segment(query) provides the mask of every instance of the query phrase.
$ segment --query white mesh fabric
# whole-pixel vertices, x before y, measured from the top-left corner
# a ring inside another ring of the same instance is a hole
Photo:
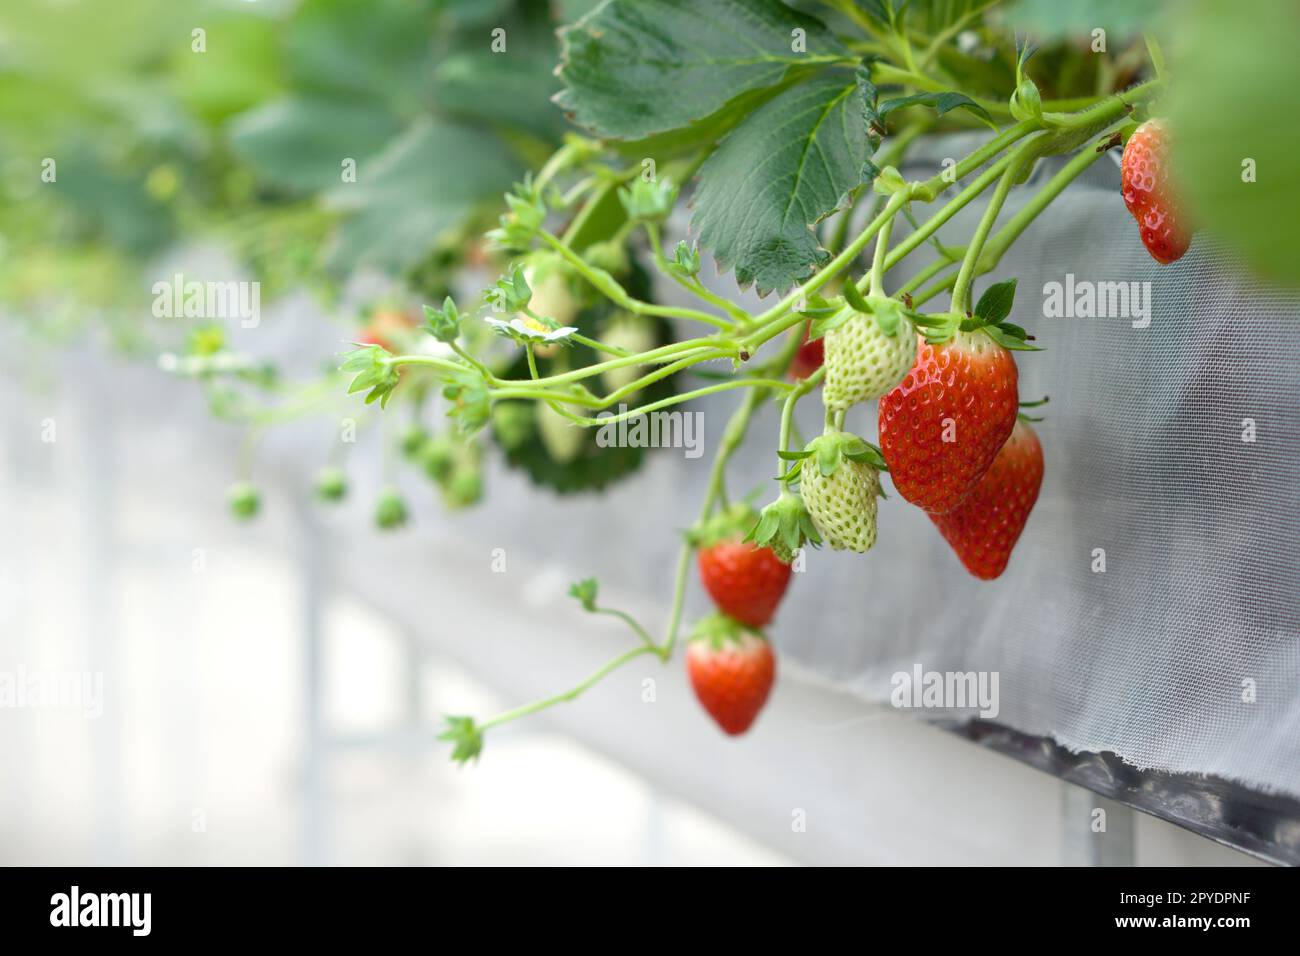
[[[894,496],[880,507],[880,541],[864,558],[817,555],[792,590],[776,632],[784,655],[875,700],[888,699],[890,675],[920,662],[927,671],[998,670],[1002,723],[1078,750],[1113,751],[1137,767],[1216,774],[1266,789],[1300,794],[1300,424],[1300,296],[1264,288],[1202,234],[1181,262],[1160,267],[1147,255],[1120,197],[1116,164],[1105,156],[1033,224],[976,292],[998,278],[1020,278],[1012,321],[1031,329],[1047,351],[1019,357],[1022,399],[1052,396],[1038,427],[1047,464],[1042,494],[1005,575],[993,583],[969,578],[924,515]],[[1045,318],[1044,283],[1065,282],[1068,272],[1078,281],[1150,281],[1151,326],[1135,330],[1130,318]],[[983,206],[981,202],[940,232],[949,244],[963,243]],[[851,412],[847,427],[875,435],[874,406]],[[1055,167],[1014,192],[1001,221],[1014,212]],[[1106,572],[1093,572],[1093,550],[1105,549]],[[1257,702],[1242,702],[1245,681],[1255,682]],[[1255,442],[1242,441],[1245,418],[1255,422]],[[926,176],[928,164],[907,173]]]

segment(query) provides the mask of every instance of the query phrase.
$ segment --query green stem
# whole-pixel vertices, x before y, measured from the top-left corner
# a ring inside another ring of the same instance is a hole
[[[545,230],[538,230],[543,241],[554,249],[590,284],[619,307],[638,314],[699,321],[724,330],[728,330],[732,327],[729,321],[694,309],[656,305],[633,298],[610,273],[593,267],[559,238]]]
[[[778,446],[779,450],[790,450],[789,442],[793,421],[793,414],[795,406],[802,397],[807,394],[823,380],[826,368],[822,366],[801,381],[787,396],[782,409]]]
[[[506,711],[485,720],[478,725],[480,731],[535,713],[561,703],[572,701],[609,674],[633,659],[648,654],[663,656],[658,646],[641,645],[618,656],[600,668],[588,678],[566,692]]]
[[[883,225],[878,233],[869,278],[872,296],[885,297],[883,280],[885,257],[894,220],[890,218]]]
[[[970,291],[975,269],[987,238],[1015,181],[1025,168],[1039,157],[1050,141],[1050,136],[1044,134],[1018,148],[1003,172],[992,197],[968,246],[954,286],[951,308],[954,313],[963,314],[969,311]]]
[[[725,312],[742,325],[747,324],[750,318],[749,314],[729,300],[710,291],[700,281],[682,275],[672,269],[662,249],[660,232],[657,224],[648,222],[644,224],[651,246],[656,265],[661,273],[669,277],[679,285],[703,301]]]

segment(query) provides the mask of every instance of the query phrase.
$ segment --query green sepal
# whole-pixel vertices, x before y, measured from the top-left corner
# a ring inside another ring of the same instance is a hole
[[[546,211],[542,198],[533,187],[530,174],[522,184],[516,184],[513,191],[504,195],[508,211],[499,217],[498,227],[488,232],[485,237],[492,246],[505,249],[523,250],[529,247],[545,219]]]
[[[483,735],[472,717],[464,716],[446,716],[446,730],[436,739],[453,743],[452,760],[460,764],[479,757],[483,747]]]
[[[670,213],[676,201],[677,191],[670,179],[649,180],[638,178],[628,187],[619,187],[618,196],[630,220],[646,222],[662,222]]]
[[[1013,278],[1003,282],[997,283],[987,288],[978,301],[974,310],[974,315],[986,324],[996,324],[1002,322],[1010,313],[1014,300],[1018,280]]]
[[[926,342],[932,345],[939,345],[951,340],[960,329],[965,321],[965,317],[957,313],[940,313],[922,316],[918,319],[912,320],[922,329]]]
[[[1023,332],[1013,325],[1009,331],[1004,325],[985,325],[979,329],[1004,348],[1014,351],[1038,351],[1043,349],[1025,340]],[[1021,334],[1014,334],[1017,329]]]
[[[818,469],[823,476],[828,477],[833,474],[844,460],[869,465],[878,470],[887,470],[882,452],[874,445],[855,435],[838,431],[832,431],[817,437],[807,444],[805,452],[815,457]]]
[[[596,601],[598,594],[598,580],[594,577],[589,577],[570,584],[567,594],[577,600],[586,611],[593,613],[596,609]]]
[[[339,367],[341,371],[355,373],[347,394],[368,391],[364,403],[371,404],[378,400],[382,407],[386,407],[388,399],[399,380],[399,369],[388,361],[389,353],[380,345],[362,345],[354,351],[347,353]]]
[[[689,278],[694,277],[699,273],[701,266],[701,258],[697,244],[688,245],[685,240],[680,240],[675,248],[674,259],[669,264],[669,268],[679,275]]]
[[[872,298],[870,302],[872,313],[878,326],[883,334],[891,338],[896,336],[902,324],[905,311],[901,303],[895,300],[887,298]]]
[[[805,307],[798,310],[799,314],[811,320],[815,321],[829,318],[842,311],[843,307],[818,295],[814,294],[805,300]]]
[[[714,612],[697,621],[688,637],[688,641],[694,643],[706,643],[715,650],[720,650],[730,643],[738,643],[744,634],[750,634],[766,641],[766,635],[760,630],[744,625],[721,612]]]
[[[737,501],[726,508],[717,512],[706,520],[686,530],[685,535],[687,541],[695,548],[702,549],[724,541],[743,541],[759,520],[759,513],[746,501]]]
[[[450,403],[447,415],[455,422],[462,435],[473,435],[487,424],[491,415],[491,405],[487,383],[482,374],[473,369],[467,367],[444,386],[443,395]]]
[[[851,307],[843,306],[823,317],[812,319],[809,330],[809,339],[813,340],[824,337],[827,333],[845,324],[858,313]]]
[[[493,285],[484,291],[483,296],[484,302],[497,312],[512,313],[524,311],[531,299],[532,292],[525,277],[523,267],[519,264],[515,264],[509,273],[501,276]]]
[[[793,558],[795,552],[805,544],[818,548],[823,543],[800,497],[784,492],[777,500],[764,507],[759,515],[758,522],[744,539],[757,545],[769,547],[781,561],[788,564]]]
[[[427,305],[422,306],[428,324],[425,330],[439,341],[450,345],[458,338],[460,331],[460,323],[458,311],[453,299],[449,296],[444,299],[442,309],[436,309]]]

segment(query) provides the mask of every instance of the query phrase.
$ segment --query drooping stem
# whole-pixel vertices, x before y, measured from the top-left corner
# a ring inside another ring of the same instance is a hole
[[[660,650],[653,646],[643,644],[618,656],[601,667],[588,678],[566,692],[546,698],[503,712],[485,720],[478,725],[480,730],[485,730],[543,710],[561,703],[572,701],[609,674],[635,658],[649,654],[662,656]]]

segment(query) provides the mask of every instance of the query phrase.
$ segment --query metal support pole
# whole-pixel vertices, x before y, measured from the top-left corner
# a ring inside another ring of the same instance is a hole
[[[1062,782],[1062,864],[1072,866],[1135,866],[1135,812],[1129,807],[1067,782]]]
[[[303,626],[304,698],[304,741],[303,822],[301,837],[300,859],[307,865],[323,865],[329,858],[327,845],[328,785],[327,746],[325,724],[325,652],[322,613],[325,567],[325,537],[307,507],[300,505],[296,511],[300,546],[301,591],[300,596]]]

